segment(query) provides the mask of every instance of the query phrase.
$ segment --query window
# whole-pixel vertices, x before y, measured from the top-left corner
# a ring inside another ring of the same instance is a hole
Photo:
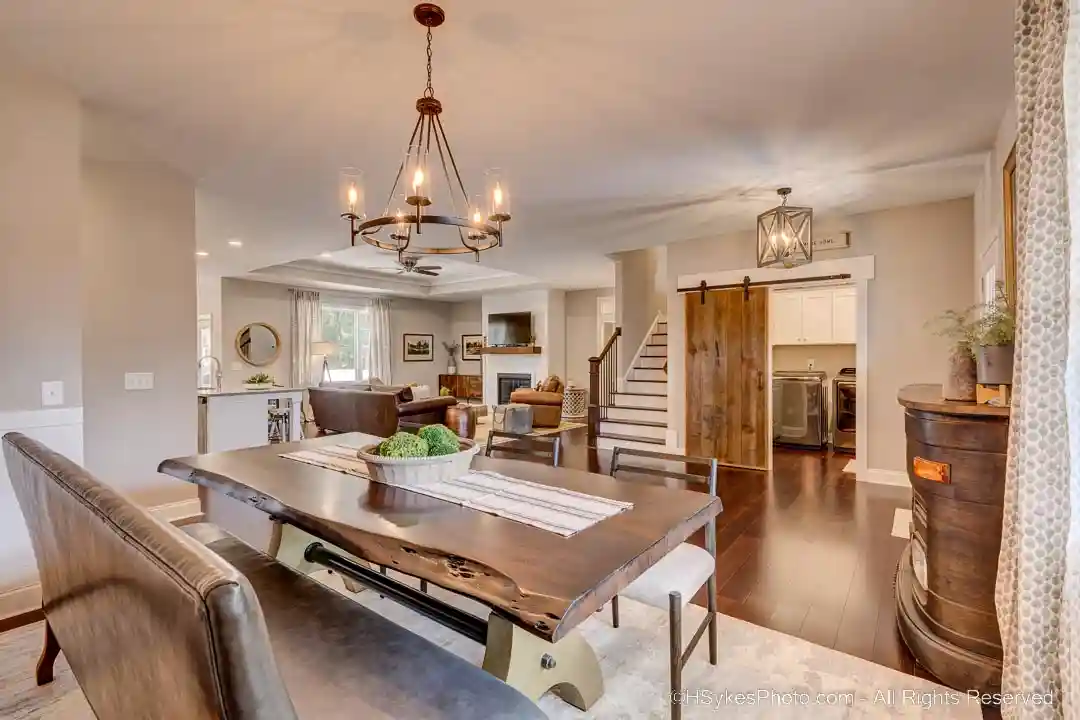
[[[371,314],[369,308],[340,307],[323,304],[321,328],[323,340],[331,342],[336,346],[336,351],[327,359],[331,381],[365,381],[370,380],[369,355],[371,332]]]

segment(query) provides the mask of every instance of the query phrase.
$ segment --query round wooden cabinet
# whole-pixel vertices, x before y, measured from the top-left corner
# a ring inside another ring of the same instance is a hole
[[[913,385],[902,388],[897,399],[905,408],[908,472],[912,485],[912,538],[900,561],[896,581],[897,616],[900,634],[918,662],[945,684],[958,690],[1000,691],[1002,650],[994,603],[994,595],[1002,523],[1009,408],[942,400],[941,385]]]

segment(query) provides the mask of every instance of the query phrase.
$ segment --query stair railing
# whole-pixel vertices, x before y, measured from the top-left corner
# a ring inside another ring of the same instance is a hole
[[[589,393],[588,426],[587,434],[589,447],[595,447],[601,421],[607,419],[608,408],[612,403],[613,397],[618,389],[619,374],[618,361],[618,341],[622,334],[622,327],[616,327],[613,333],[604,346],[599,355],[589,359]]]

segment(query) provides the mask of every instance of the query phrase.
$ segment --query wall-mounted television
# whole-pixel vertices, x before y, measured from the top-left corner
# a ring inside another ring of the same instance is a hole
[[[488,318],[487,341],[490,346],[528,346],[533,344],[532,313],[526,312],[512,313],[489,314]]]

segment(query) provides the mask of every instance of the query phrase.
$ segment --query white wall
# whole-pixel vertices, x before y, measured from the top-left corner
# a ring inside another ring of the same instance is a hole
[[[229,278],[222,278],[221,283],[221,306],[223,390],[240,390],[245,379],[256,373],[264,372],[272,376],[279,385],[291,387],[291,347],[290,343],[291,301],[288,286]],[[243,360],[237,350],[235,340],[238,333],[248,323],[264,322],[273,327],[281,338],[281,352],[275,361],[267,366],[259,367],[250,365]]]
[[[598,315],[598,300],[602,297],[611,297],[615,294],[612,288],[567,291],[565,304],[566,314],[565,328],[566,342],[566,379],[582,387],[588,387],[589,358],[595,356],[599,350]],[[627,353],[633,353],[631,348]]]
[[[924,323],[947,309],[967,307],[974,292],[972,275],[968,270],[974,247],[973,200],[969,198],[852,216],[823,226],[852,231],[852,248],[821,253],[820,260],[871,255],[875,258],[875,279],[868,282],[868,366],[857,370],[868,375],[868,418],[869,434],[867,468],[902,472],[906,465],[903,414],[895,396],[900,386],[918,382],[940,382],[944,376],[949,342],[930,334]],[[669,319],[669,415],[680,446],[685,435],[685,296],[676,295],[677,276],[724,270],[736,270],[755,267],[755,233],[747,232],[668,245]]]
[[[974,283],[973,302],[982,303],[990,299],[981,297],[981,279],[992,266],[997,266],[996,276],[1001,282],[1005,281],[1004,247],[1003,167],[1016,141],[1018,130],[1017,108],[1014,99],[1004,113],[998,132],[994,147],[987,156],[982,179],[976,191],[974,199],[975,230],[974,257]]]
[[[518,312],[531,312],[536,345],[543,349],[540,355],[484,355],[484,403],[490,405],[497,404],[497,374],[502,373],[530,373],[533,385],[554,373],[565,378],[565,291],[531,290],[487,295],[482,297],[483,334],[488,336],[487,319],[490,314]]]
[[[149,506],[197,497],[196,487],[160,476],[155,469],[162,459],[197,452],[197,406],[194,393],[196,340],[193,324],[196,310],[194,182],[161,165],[84,160],[82,171],[83,326],[82,330],[85,467]],[[148,391],[125,391],[125,372],[152,372],[155,387]]]

